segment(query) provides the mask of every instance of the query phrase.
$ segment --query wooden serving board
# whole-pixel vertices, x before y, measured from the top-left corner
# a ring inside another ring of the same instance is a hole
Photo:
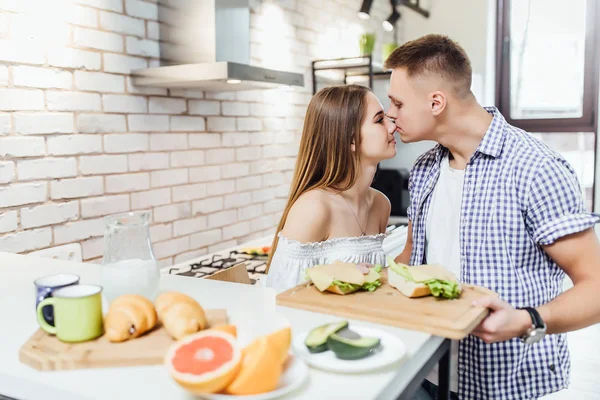
[[[20,361],[38,370],[46,371],[55,370],[67,370],[87,368],[119,367],[162,364],[167,350],[174,341],[160,324],[151,331],[137,338],[112,344],[104,335],[95,340],[78,343],[66,343],[40,329],[35,332],[20,349],[19,354]],[[223,309],[205,310],[209,327],[228,323],[227,311]]]
[[[488,295],[495,296],[494,292],[482,287],[470,285],[462,285],[463,289],[460,298],[454,300],[440,299],[430,296],[419,298],[408,298],[394,288],[387,284],[387,278],[383,275],[381,286],[373,292],[361,291],[346,295],[340,295],[328,292],[321,292],[313,285],[302,284],[279,294],[276,298],[278,305],[303,309],[316,312],[325,313],[347,318],[366,321],[403,328],[426,332],[434,335],[457,340],[465,337],[488,315],[489,310],[472,306],[472,301],[477,298]]]

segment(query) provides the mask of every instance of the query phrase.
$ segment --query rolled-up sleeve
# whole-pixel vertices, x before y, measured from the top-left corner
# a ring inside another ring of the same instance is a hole
[[[600,215],[588,212],[585,207],[581,188],[578,179],[574,170],[566,161],[558,159],[546,159],[538,168],[529,188],[527,199],[526,221],[534,241],[540,245],[548,245],[565,236],[583,231],[592,227],[600,221]]]

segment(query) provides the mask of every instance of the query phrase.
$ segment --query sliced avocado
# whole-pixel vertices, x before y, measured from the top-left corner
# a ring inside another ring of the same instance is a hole
[[[369,355],[372,351],[380,345],[380,339],[372,337],[362,337],[358,339],[354,339],[346,338],[334,332],[327,340],[327,345],[329,349],[335,353],[336,357],[346,360],[355,360],[364,358]]]
[[[324,325],[317,327],[310,331],[305,340],[305,344],[311,353],[318,353],[326,351],[328,348],[327,344],[327,340],[329,336],[348,326],[348,321],[342,321],[338,322]]]
[[[354,331],[348,328],[344,328],[335,333],[343,338],[352,339],[360,339],[361,337],[361,335]]]

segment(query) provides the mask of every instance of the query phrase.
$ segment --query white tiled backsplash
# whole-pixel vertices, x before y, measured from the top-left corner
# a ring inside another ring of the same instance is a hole
[[[377,31],[376,55],[382,43],[392,41],[392,35],[382,31],[380,22],[390,13],[389,1],[374,2],[371,21],[363,22],[355,17],[360,2],[308,0],[252,1],[251,27],[251,55],[253,64],[305,73],[306,89],[215,93],[134,87],[128,75],[131,69],[157,65],[159,56],[157,0],[1,0],[0,5],[0,251],[25,253],[80,242],[83,260],[98,262],[102,256],[103,215],[146,208],[153,211],[152,238],[162,265],[168,265],[270,234],[279,218],[290,181],[305,109],[311,95],[310,61],[315,58],[330,58],[357,55],[359,35],[366,30]]]

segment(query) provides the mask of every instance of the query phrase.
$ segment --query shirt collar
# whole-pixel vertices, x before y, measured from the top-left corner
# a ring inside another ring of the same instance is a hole
[[[476,151],[477,152],[496,158],[501,154],[504,142],[507,122],[497,108],[492,106],[483,108],[490,114],[494,116],[483,138]],[[448,149],[439,144],[437,145],[436,160],[439,163],[444,156],[448,153]]]
[[[507,122],[496,107],[483,107],[490,114],[494,116],[479,146],[476,151],[490,156],[496,158],[501,154],[504,142]]]

